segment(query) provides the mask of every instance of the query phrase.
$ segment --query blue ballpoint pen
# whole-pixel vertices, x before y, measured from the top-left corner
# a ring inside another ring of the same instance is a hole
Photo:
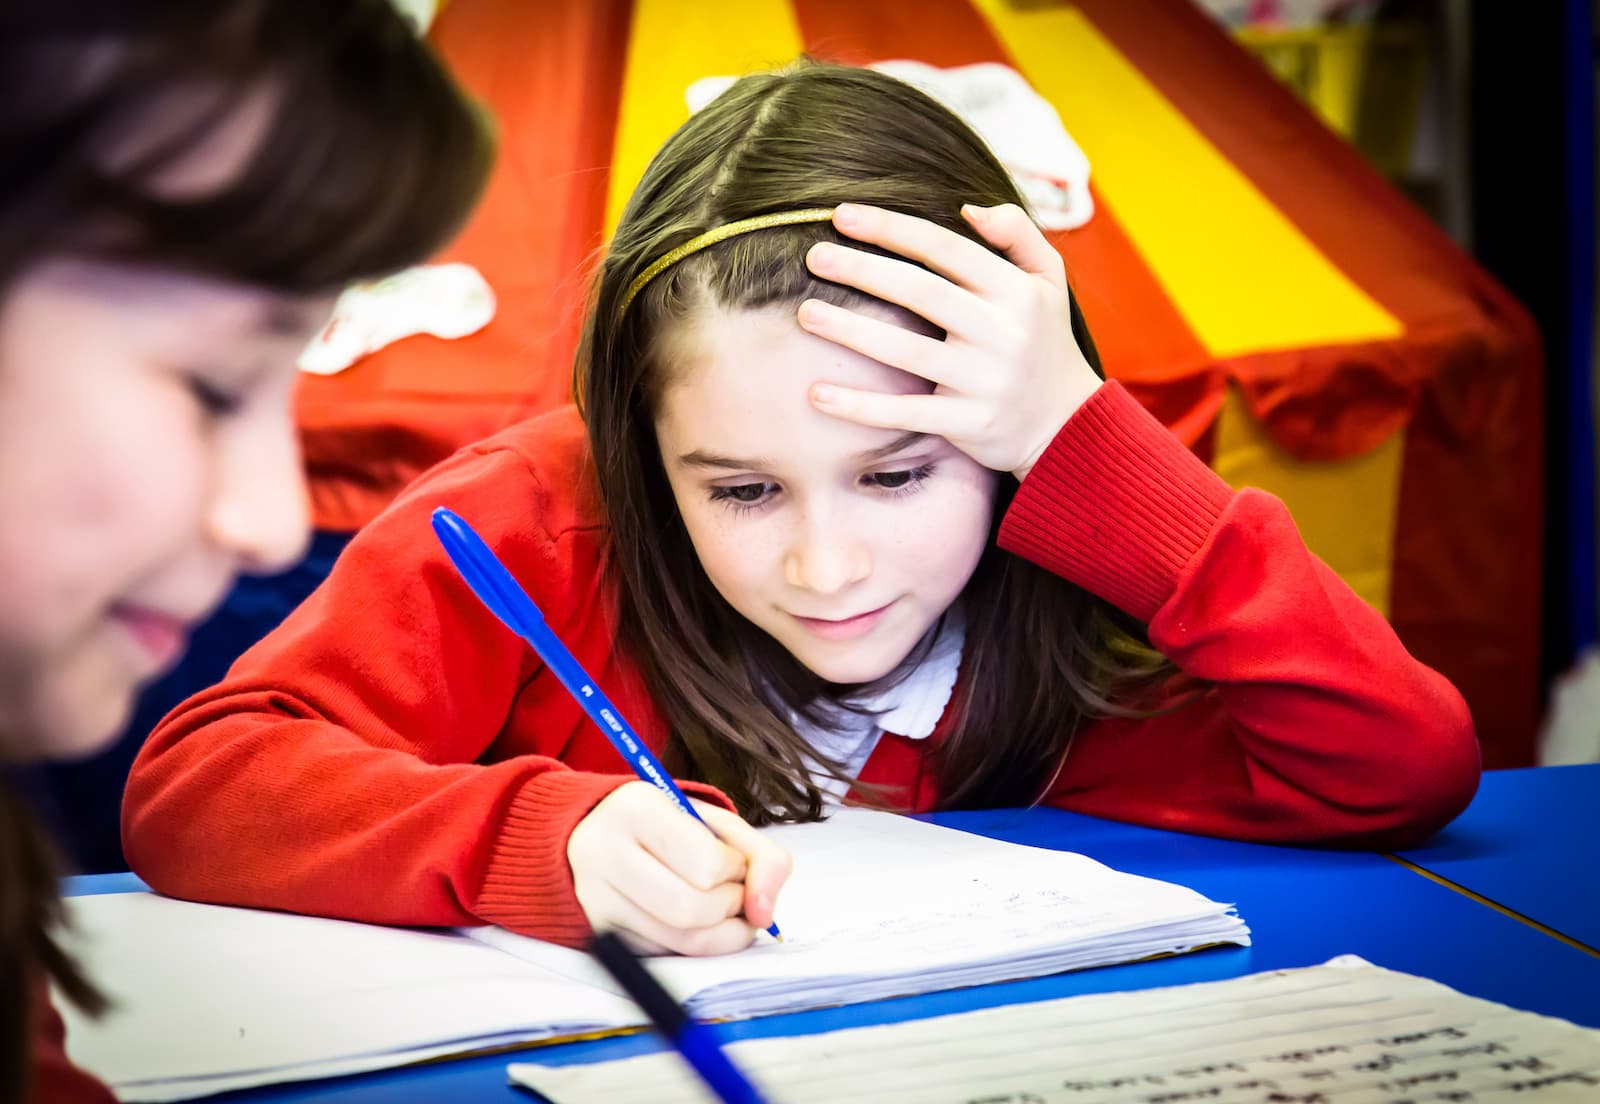
[[[441,506],[432,512],[432,526],[450,559],[475,595],[505,625],[528,642],[642,780],[653,783],[683,811],[701,823],[706,823],[658,761],[548,625],[541,611],[483,540],[460,516]],[[776,940],[782,938],[775,922],[766,929]]]
[[[595,937],[592,952],[622,988],[645,1012],[659,1032],[673,1044],[685,1060],[724,1104],[765,1104],[759,1092],[722,1051],[712,1029],[693,1020],[628,949],[614,932],[603,932]]]

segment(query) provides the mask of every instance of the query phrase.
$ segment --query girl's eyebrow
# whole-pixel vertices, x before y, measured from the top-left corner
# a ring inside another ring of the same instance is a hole
[[[686,466],[716,468],[745,471],[754,470],[761,470],[770,466],[764,458],[741,459],[728,457],[699,450],[695,450],[678,457],[679,463]]]
[[[858,454],[858,462],[869,463],[890,457],[931,436],[925,432],[908,431],[883,446]]]
[[[748,471],[767,470],[773,466],[769,461],[762,457],[746,458],[734,458],[695,449],[678,457],[679,463],[686,466]],[[885,445],[857,454],[856,461],[860,463],[870,463],[896,454],[928,437],[927,432],[907,431]]]

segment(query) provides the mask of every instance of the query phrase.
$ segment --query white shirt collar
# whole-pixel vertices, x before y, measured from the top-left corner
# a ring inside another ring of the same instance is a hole
[[[930,652],[907,677],[865,702],[877,715],[876,724],[879,729],[915,740],[925,739],[932,733],[946,710],[958,676],[964,640],[964,623],[953,612],[947,619]]]

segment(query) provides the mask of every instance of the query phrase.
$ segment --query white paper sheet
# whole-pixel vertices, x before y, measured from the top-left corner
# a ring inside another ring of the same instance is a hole
[[[177,901],[143,892],[67,898],[74,945],[91,975],[116,1004],[104,1018],[93,1022],[58,1000],[68,1027],[68,1056],[109,1082],[124,1100],[176,1100],[243,1086],[355,1072],[516,1040],[530,1040],[640,1022],[637,1008],[619,997],[544,972],[453,933],[395,928]]]
[[[1346,959],[1322,966],[1170,988],[1070,998],[826,1034],[733,1043],[726,1051],[774,1104],[1214,1104],[1423,1104],[1427,1102],[1590,1104],[1600,1099],[1600,1032],[1469,997],[1434,982]],[[548,1067],[524,1062],[510,1066],[510,1079],[559,1104],[603,1100],[610,1104],[700,1104],[711,1099],[675,1053],[662,1053],[582,1066]]]

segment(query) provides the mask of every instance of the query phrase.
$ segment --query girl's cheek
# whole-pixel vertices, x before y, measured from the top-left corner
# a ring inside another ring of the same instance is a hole
[[[206,431],[182,410],[170,410],[167,417],[150,419],[138,439],[127,440],[117,456],[105,456],[101,490],[110,492],[103,517],[107,520],[105,538],[124,551],[127,565],[139,575],[157,574],[206,539],[207,507],[218,477],[216,452]]]

